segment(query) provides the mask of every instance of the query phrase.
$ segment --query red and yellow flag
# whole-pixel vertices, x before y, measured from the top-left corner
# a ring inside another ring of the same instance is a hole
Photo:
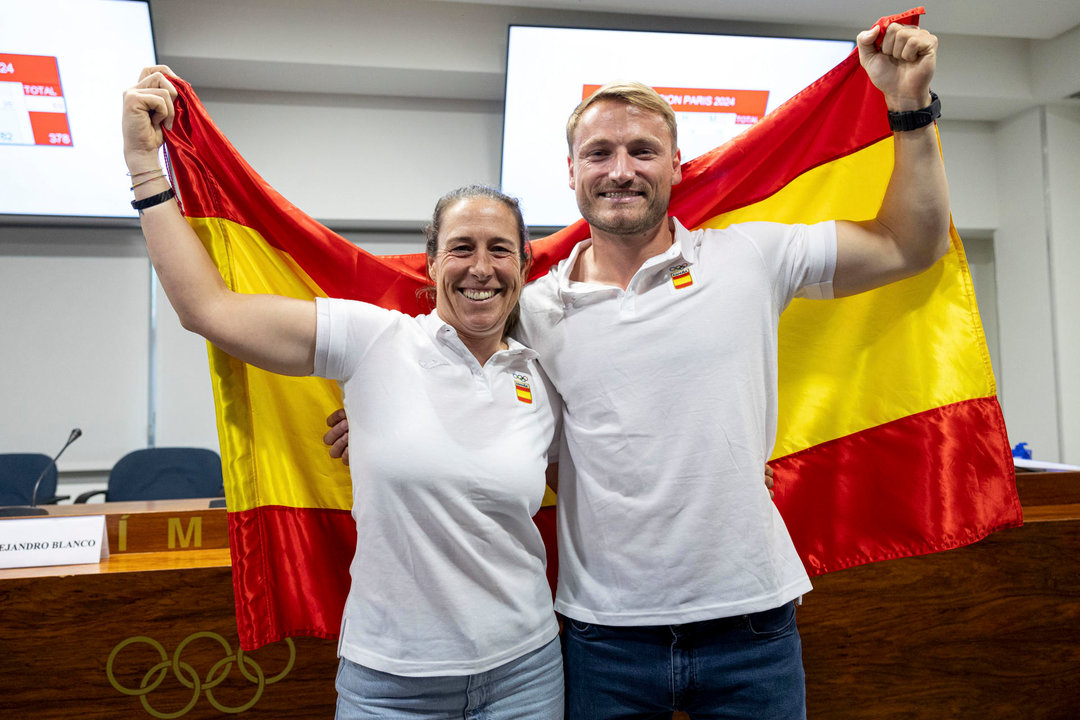
[[[1022,521],[1008,443],[962,245],[954,229],[949,254],[926,273],[859,296],[831,301],[795,301],[782,316],[780,332],[780,423],[774,457],[777,503],[811,576],[867,562],[955,548]],[[211,346],[210,357],[225,478],[239,635],[246,650],[292,635],[336,636],[350,580],[349,566],[355,543],[348,469],[329,458],[321,439],[326,416],[342,405],[337,383],[319,379],[282,377],[253,368]],[[742,221],[814,222],[827,219],[866,219],[875,216],[892,170],[892,140],[882,95],[872,87],[854,52],[844,62],[738,138],[683,166],[683,182],[674,188],[670,211],[688,227],[719,227]],[[214,258],[229,287],[240,292],[351,298],[411,313],[424,312],[415,292],[427,282],[422,255],[374,257],[317,223],[278,194],[249,167],[213,124],[188,85],[178,80],[177,117],[166,143],[184,212]],[[533,277],[543,274],[589,232],[581,221],[534,243]],[[553,541],[550,507],[537,518],[543,532]],[[917,23],[915,10],[898,21]],[[689,284],[689,274],[672,282]]]

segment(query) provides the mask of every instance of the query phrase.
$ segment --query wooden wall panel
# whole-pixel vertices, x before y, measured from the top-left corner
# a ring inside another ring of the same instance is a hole
[[[968,547],[937,554],[873,564],[815,578],[815,590],[807,596],[799,617],[807,679],[809,718],[867,720],[882,718],[1060,719],[1076,717],[1080,699],[1080,516],[1074,512],[1070,520],[1035,522],[1001,532]]]

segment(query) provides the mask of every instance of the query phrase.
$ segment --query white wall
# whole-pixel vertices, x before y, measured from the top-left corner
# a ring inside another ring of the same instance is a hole
[[[241,153],[271,185],[311,215],[322,218],[425,221],[436,199],[449,189],[473,182],[498,183],[502,106],[491,102],[384,98],[360,99],[331,95],[292,96],[261,92],[242,95],[213,90],[202,93],[208,111]]]
[[[1045,118],[1046,146],[1046,184],[1047,190],[1050,278],[1055,340],[1059,427],[1062,461],[1072,464],[1080,464],[1080,317],[1080,205],[1080,109],[1048,108]]]
[[[994,237],[1001,354],[999,389],[1011,442],[1028,442],[1037,458],[1080,464],[1080,326],[1076,318],[1080,303],[1076,280],[1080,267],[1080,114],[1076,108],[1046,107],[1030,110],[997,125],[995,134],[1000,222]]]
[[[996,132],[995,154],[1002,172],[998,173],[998,192],[1001,220],[995,234],[995,254],[1002,353],[999,388],[1011,443],[1026,441],[1040,459],[1056,459],[1061,456],[1057,423],[1059,399],[1056,386],[1055,343],[1053,328],[1044,181],[1042,109],[1028,111],[999,125]]]
[[[146,436],[149,269],[138,230],[2,227],[0,231],[0,305],[3,309],[3,329],[0,344],[0,452],[31,451],[53,455],[59,450],[73,427],[81,427],[85,434],[64,456],[65,469],[91,469],[133,447],[144,446]]]
[[[997,188],[994,143],[994,123],[950,120],[946,116],[939,124],[942,150],[946,165],[950,188],[950,197],[953,219],[963,242],[972,277],[992,364],[996,372],[1000,366],[1000,346],[998,324],[993,230],[998,224]]]

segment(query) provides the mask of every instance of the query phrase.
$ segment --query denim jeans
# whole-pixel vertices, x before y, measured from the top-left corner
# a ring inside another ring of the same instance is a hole
[[[546,645],[519,658],[486,672],[461,676],[409,677],[380,672],[341,658],[336,683],[338,694],[336,720],[562,720],[564,707],[562,661],[558,640],[554,639]]]
[[[777,608],[753,614],[679,625],[616,627],[582,623],[566,618],[562,634],[566,678],[567,720],[670,720],[673,711],[680,710],[697,719],[800,720],[805,718],[805,680],[801,657],[801,643],[796,625],[794,602]]]

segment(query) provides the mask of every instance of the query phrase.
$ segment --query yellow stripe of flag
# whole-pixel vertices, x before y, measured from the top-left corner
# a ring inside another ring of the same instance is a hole
[[[779,409],[778,436],[773,458],[782,456],[897,419],[959,401],[992,395],[996,392],[980,323],[974,315],[975,301],[963,249],[954,230],[950,252],[932,270],[871,292],[830,302],[795,300],[783,314],[780,322]],[[892,169],[893,151],[891,137],[864,149],[806,172],[766,200],[711,219],[704,227],[722,227],[739,222],[766,220],[791,223],[813,223],[832,218],[859,220],[875,217]],[[978,354],[969,351],[974,345],[983,350]]]
[[[216,404],[217,423],[223,458],[231,459],[230,471],[225,472],[230,511],[237,512],[268,505],[350,510],[353,497],[348,469],[341,462],[330,458],[317,429],[324,426],[326,417],[342,405],[338,383],[320,378],[294,378],[267,372],[241,362],[210,345],[210,357]],[[288,255],[270,246],[258,232],[234,222],[213,218],[188,219],[211,254],[230,288],[241,293],[270,293],[303,299],[326,295]]]

